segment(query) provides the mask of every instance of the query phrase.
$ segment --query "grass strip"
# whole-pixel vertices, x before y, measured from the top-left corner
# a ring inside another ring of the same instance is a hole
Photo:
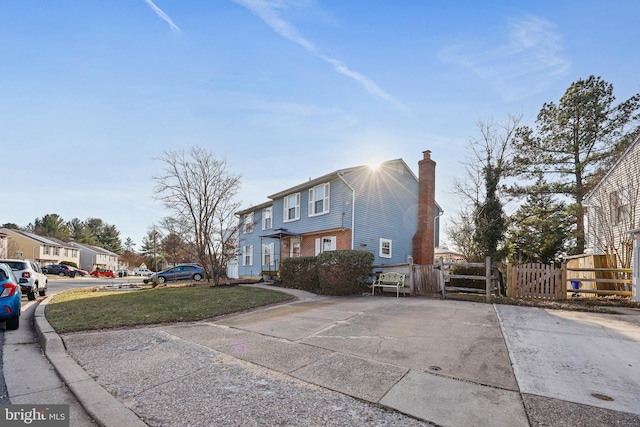
[[[72,289],[56,294],[45,308],[46,319],[58,333],[94,330],[171,322],[184,322],[201,320],[294,299],[291,295],[280,292],[257,288],[238,286],[230,286],[213,287],[206,285],[197,286],[148,289],[132,291],[98,291],[94,288]]]

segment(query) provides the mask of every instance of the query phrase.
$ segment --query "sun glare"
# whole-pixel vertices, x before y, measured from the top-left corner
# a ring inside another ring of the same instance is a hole
[[[382,162],[378,161],[373,160],[375,161],[371,161],[366,165],[373,171],[375,171],[380,167],[381,163]]]

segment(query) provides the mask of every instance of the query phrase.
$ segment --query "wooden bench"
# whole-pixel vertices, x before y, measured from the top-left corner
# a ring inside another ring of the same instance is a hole
[[[375,289],[378,288],[384,289],[385,288],[395,288],[397,293],[398,298],[401,288],[404,295],[405,283],[405,275],[399,273],[393,272],[381,273],[379,277],[372,283],[372,295],[376,294],[375,293]]]

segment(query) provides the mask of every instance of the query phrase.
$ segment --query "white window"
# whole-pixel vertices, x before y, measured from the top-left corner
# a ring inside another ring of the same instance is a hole
[[[380,240],[379,257],[384,258],[392,258],[392,241],[389,239],[384,238],[380,238]]]
[[[272,227],[272,214],[273,208],[271,205],[270,207],[264,208],[262,211],[262,229],[264,230],[273,228]]]
[[[315,243],[315,256],[323,252],[336,250],[336,236],[327,236],[329,237],[316,238]]]
[[[273,266],[274,264],[274,243],[268,243],[266,244],[262,244],[262,265],[265,266]]]
[[[254,216],[253,212],[250,213],[245,215],[244,222],[243,226],[245,235],[246,234],[251,233],[253,232],[254,220]]]
[[[611,213],[612,219],[613,224],[618,224],[624,222],[629,222],[630,218],[631,192],[629,188],[623,188],[619,190],[611,193],[610,198]]]
[[[243,265],[246,266],[250,266],[252,265],[253,245],[248,245],[243,247]]]
[[[288,222],[298,220],[300,217],[300,193],[296,193],[285,197],[284,202],[284,222]]]
[[[316,186],[309,190],[309,216],[319,215],[324,214],[329,212],[329,202],[330,184],[326,183]]]

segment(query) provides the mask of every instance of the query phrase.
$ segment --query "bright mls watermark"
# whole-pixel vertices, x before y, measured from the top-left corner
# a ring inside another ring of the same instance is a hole
[[[69,405],[60,404],[52,405],[16,404],[0,405],[0,426],[6,427],[21,426],[50,427],[70,427],[69,418]]]

